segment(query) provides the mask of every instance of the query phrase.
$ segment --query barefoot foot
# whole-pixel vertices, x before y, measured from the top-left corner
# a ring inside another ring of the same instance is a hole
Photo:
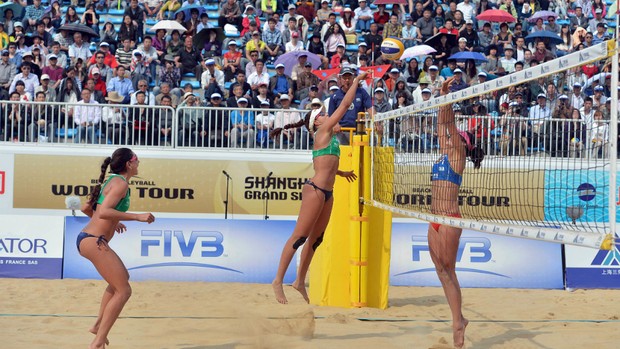
[[[91,327],[93,328],[89,329],[89,332],[95,335],[97,334],[98,330],[98,328],[96,327]],[[105,344],[105,345],[109,345],[109,341],[106,337]]]
[[[288,303],[286,297],[284,293],[282,282],[273,281],[272,284],[273,290],[277,301],[282,304],[286,304]]]
[[[296,280],[292,285],[292,287],[298,291],[303,297],[306,302],[309,303],[309,299],[308,295],[306,291],[305,283],[304,282],[300,282]]]
[[[465,336],[465,330],[469,322],[466,318],[462,317],[462,319],[460,323],[455,325],[453,328],[453,335],[454,347],[459,349],[463,348],[464,344]]]

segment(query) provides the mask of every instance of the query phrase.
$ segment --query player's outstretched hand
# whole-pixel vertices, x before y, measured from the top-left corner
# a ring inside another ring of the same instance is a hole
[[[355,171],[340,171],[338,174],[342,177],[346,179],[348,182],[352,182],[356,180],[357,179],[357,175],[353,172]]]
[[[115,230],[116,232],[120,234],[121,234],[127,231],[127,227],[122,223],[120,222],[116,225]]]
[[[451,92],[451,88],[454,83],[454,77],[449,77],[451,78],[446,79],[442,85],[440,92],[441,95],[445,95]]]

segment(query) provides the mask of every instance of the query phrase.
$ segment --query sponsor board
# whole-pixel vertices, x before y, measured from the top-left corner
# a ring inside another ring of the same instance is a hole
[[[544,170],[526,170],[514,169],[510,171],[498,171],[492,168],[475,170],[468,168],[463,176],[463,182],[459,192],[458,200],[463,218],[481,220],[496,219],[501,216],[503,220],[524,221],[538,221],[543,219],[544,215],[543,206],[544,194],[543,190]],[[384,203],[400,208],[430,213],[431,197],[431,173],[432,161],[428,161],[428,166],[395,165],[394,172],[402,175],[395,175],[393,179],[393,201]]]
[[[0,264],[0,277],[21,278],[35,278],[58,279],[62,277],[63,238],[63,217],[40,216],[30,216],[0,215]]]
[[[12,197],[13,165],[13,155],[11,154],[2,153],[0,156],[0,208],[3,212],[7,212],[12,207]],[[6,209],[7,211],[3,211]]]
[[[264,214],[265,201],[269,197],[269,215],[294,215],[298,213],[301,201],[301,192],[306,179],[313,175],[312,163],[309,158],[307,163],[294,162],[260,161],[262,158],[255,161],[166,159],[141,157],[139,175],[131,179],[130,186],[132,193],[132,209],[140,211],[224,214],[227,185],[224,171],[230,175],[228,214]],[[15,154],[15,171],[13,208],[46,209],[65,209],[65,197],[74,195],[85,198],[97,182],[103,157],[88,156]]]
[[[619,192],[620,188],[610,188],[608,171],[586,170],[574,170],[549,170],[545,172],[545,220],[555,222],[567,222],[578,225],[582,225],[595,231],[598,229],[602,233],[603,224],[595,224],[609,222],[609,191]],[[620,212],[616,205],[616,221],[620,223]]]
[[[129,271],[132,280],[193,281],[263,283],[270,283],[275,276],[282,248],[293,230],[295,222],[291,221],[218,220],[206,219],[158,219],[153,223],[126,222],[127,232],[114,236],[109,245],[119,256]],[[89,220],[85,217],[66,217],[64,278],[100,279],[99,275],[90,262],[79,255],[76,244],[77,236]],[[291,264],[284,281],[289,283],[294,280],[296,273],[295,263]]]
[[[613,288],[620,289],[620,246],[616,244],[611,250],[598,250],[587,248],[567,245],[565,248],[566,268],[566,287],[573,288]]]
[[[531,288],[559,289],[563,287],[563,279],[561,245],[539,241],[500,236],[464,230],[461,237],[457,255],[456,269],[460,284],[464,287]],[[430,256],[427,238],[428,223],[393,223],[390,279],[390,284],[397,286],[441,286]]]

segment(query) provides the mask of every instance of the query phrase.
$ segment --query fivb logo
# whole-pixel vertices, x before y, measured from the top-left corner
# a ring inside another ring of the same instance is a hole
[[[200,240],[200,257],[218,257],[224,254],[223,235],[217,231],[193,231],[189,234],[189,238],[186,241],[186,236],[183,231],[159,230],[143,230],[141,233],[142,238],[141,243],[141,256],[147,257],[153,253],[153,250],[157,251],[159,255],[163,254],[163,257],[171,257],[178,256],[178,251],[180,251],[182,257],[192,257],[198,241]]]
[[[517,82],[517,76],[513,74],[511,74],[510,77],[510,84],[513,84]]]
[[[488,238],[478,237],[461,237],[457,252],[457,262],[461,262],[464,255],[468,256],[466,262],[475,263],[485,263],[491,261],[492,257],[491,247],[491,243]],[[422,258],[422,252],[429,252],[428,241],[426,237],[420,236],[412,236],[412,262],[420,262]]]
[[[564,68],[568,66],[568,59],[560,59],[558,65],[559,63],[559,68]]]
[[[549,72],[550,68],[548,65],[542,65],[540,68],[540,74],[543,75]]]
[[[600,250],[597,254],[590,265],[594,266],[620,266],[620,250],[618,249],[618,245],[614,244],[611,250],[607,251],[608,250]],[[615,237],[616,241],[618,239],[618,235],[616,233]]]
[[[588,52],[584,52],[580,51],[579,56],[579,61],[582,62],[583,62],[590,59],[590,53]]]

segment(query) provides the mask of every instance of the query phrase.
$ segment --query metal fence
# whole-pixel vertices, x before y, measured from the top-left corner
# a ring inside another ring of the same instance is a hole
[[[609,121],[595,118],[591,120],[573,119],[555,119],[545,118],[535,119],[506,115],[497,117],[489,115],[456,115],[456,125],[459,130],[467,131],[474,135],[474,143],[483,149],[487,155],[508,156],[521,156],[530,155],[577,158],[608,158],[610,150],[609,133]],[[386,120],[375,125],[378,145],[394,147],[398,153],[439,153],[439,146],[437,122],[437,113],[427,112]]]
[[[283,131],[279,137],[272,138],[268,135],[275,128],[299,121],[305,117],[307,110],[287,109],[254,109],[198,107],[181,106],[175,109],[167,106],[132,105],[81,103],[61,103],[10,101],[2,101],[0,105],[0,142],[9,142],[38,144],[79,144],[140,146],[170,148],[205,148],[270,149],[304,150],[311,149],[312,141],[306,126]]]

